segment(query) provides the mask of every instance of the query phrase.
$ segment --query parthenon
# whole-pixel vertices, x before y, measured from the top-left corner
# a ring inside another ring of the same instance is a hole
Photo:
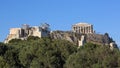
[[[72,31],[77,33],[86,34],[93,34],[94,33],[93,26],[93,25],[85,23],[78,23],[72,26]]]

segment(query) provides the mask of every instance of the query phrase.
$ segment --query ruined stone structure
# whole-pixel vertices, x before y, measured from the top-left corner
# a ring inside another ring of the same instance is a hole
[[[85,37],[83,34],[80,39],[79,41],[78,39],[78,46],[83,46],[85,43],[86,42]]]
[[[49,30],[49,25],[48,24],[44,24],[41,26],[36,26],[30,27],[29,25],[25,24],[24,25],[23,24],[21,28],[11,28],[10,31],[9,35],[7,37],[4,42],[7,43],[12,39],[22,39],[23,40],[30,36],[36,36],[41,38],[42,37],[47,37],[48,36],[50,31]]]
[[[93,26],[93,25],[85,23],[78,23],[72,26],[72,31],[77,33],[86,34],[90,34],[94,33]]]
[[[94,33],[93,26],[93,25],[86,23],[77,23],[78,24],[74,24],[72,27],[72,31],[79,34],[89,34],[93,34]],[[78,45],[80,46],[84,45],[85,41],[85,37],[86,36],[82,35],[80,39],[78,39]]]
[[[115,41],[113,44],[113,41],[106,32],[103,36],[103,34],[96,34],[93,29],[93,25],[85,23],[76,23],[78,24],[74,24],[72,27],[72,31],[53,31],[50,35],[52,38],[57,39],[64,39],[76,44],[76,45],[81,46],[82,46],[86,43],[90,43],[89,42],[100,45],[109,45],[111,49],[115,47],[117,48],[116,44],[115,46]]]
[[[117,48],[117,46],[115,42],[114,43],[114,39],[113,41],[106,32],[103,36],[103,34],[98,34],[94,33],[93,26],[93,25],[85,23],[79,23],[72,26],[72,31],[51,31],[50,33],[49,26],[48,24],[43,24],[40,26],[36,26],[30,27],[30,26],[26,24],[22,25],[22,27],[20,28],[11,28],[10,31],[9,35],[7,37],[4,42],[4,43],[8,43],[11,39],[21,39],[23,40],[28,38],[26,37],[32,36],[36,36],[41,38],[42,37],[46,37],[48,36],[53,39],[60,39],[67,40],[73,43],[78,46],[82,46],[86,43],[90,43],[89,42],[100,45],[109,45],[110,47],[110,49]]]
[[[110,49],[113,50],[113,48],[117,48],[117,44],[115,42],[111,42],[110,45]]]

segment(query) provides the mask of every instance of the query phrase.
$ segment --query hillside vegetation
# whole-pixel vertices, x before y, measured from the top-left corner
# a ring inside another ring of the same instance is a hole
[[[0,43],[0,68],[113,68],[120,67],[120,51],[118,49],[114,49],[112,50],[107,46],[94,44],[90,43],[87,43],[83,46],[79,48],[77,46],[70,42],[65,40],[53,39],[47,38],[29,37],[28,38],[28,39],[23,41],[19,39],[15,39],[11,40],[8,44]]]

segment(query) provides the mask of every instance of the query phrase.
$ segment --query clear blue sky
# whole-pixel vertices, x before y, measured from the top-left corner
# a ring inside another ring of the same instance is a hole
[[[28,24],[32,26],[36,25],[40,25],[40,23],[48,22],[51,26],[51,30],[71,30],[71,25],[80,22],[86,22],[94,25],[94,29],[95,29],[97,33],[101,33],[104,34],[105,32],[109,33],[110,36],[119,44],[120,44],[120,30],[119,32],[120,26],[120,0],[0,0],[0,41],[3,41],[6,37],[9,32],[9,29],[13,27],[21,27],[21,24]]]

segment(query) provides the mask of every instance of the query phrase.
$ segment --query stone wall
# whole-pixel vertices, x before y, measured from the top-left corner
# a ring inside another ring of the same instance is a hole
[[[47,30],[41,27],[37,26],[32,27],[28,27],[28,25],[24,25],[24,27],[20,28],[11,28],[10,31],[9,35],[7,37],[4,42],[4,43],[8,43],[10,40],[15,39],[22,39],[23,40],[30,36],[36,36],[42,38],[40,37],[44,37],[48,36],[50,31]]]

